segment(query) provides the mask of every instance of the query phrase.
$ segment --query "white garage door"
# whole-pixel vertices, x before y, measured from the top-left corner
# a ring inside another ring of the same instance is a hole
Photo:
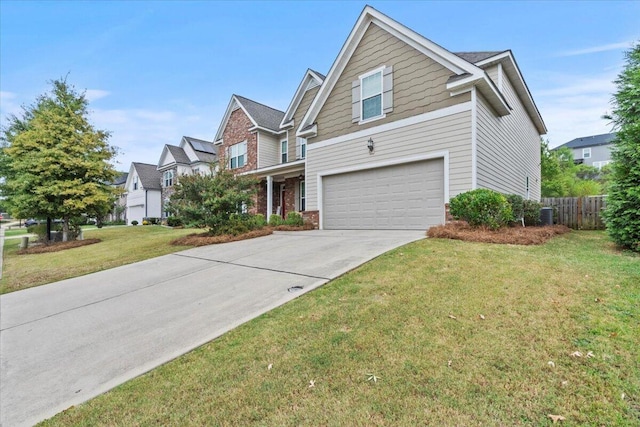
[[[323,227],[327,229],[424,229],[444,222],[444,168],[442,159],[430,160],[322,177],[323,201]]]

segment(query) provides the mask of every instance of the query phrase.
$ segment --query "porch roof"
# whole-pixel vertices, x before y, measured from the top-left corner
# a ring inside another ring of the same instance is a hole
[[[294,176],[298,174],[304,174],[306,162],[305,159],[295,161],[266,167],[246,172],[242,174],[255,176],[260,179],[265,178],[268,176],[272,176],[275,180]]]

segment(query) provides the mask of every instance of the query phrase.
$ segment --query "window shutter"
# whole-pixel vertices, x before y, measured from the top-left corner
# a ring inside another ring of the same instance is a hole
[[[360,81],[359,79],[352,82],[352,123],[356,123],[360,121],[361,113],[360,108]]]
[[[389,66],[384,68],[383,75],[383,113],[388,113],[393,111],[393,66]]]

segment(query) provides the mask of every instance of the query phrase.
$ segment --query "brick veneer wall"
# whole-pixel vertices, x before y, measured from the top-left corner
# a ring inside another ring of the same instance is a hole
[[[227,148],[240,142],[247,141],[247,159],[245,165],[241,168],[232,169],[234,172],[238,173],[257,169],[257,133],[247,131],[254,125],[242,109],[239,108],[232,112],[223,132],[223,142],[218,151],[218,155],[221,162],[226,165],[228,161],[226,158]]]

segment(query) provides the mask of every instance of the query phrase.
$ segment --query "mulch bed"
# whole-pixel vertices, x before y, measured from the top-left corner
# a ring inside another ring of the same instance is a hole
[[[87,239],[83,240],[76,240],[65,242],[61,242],[51,243],[46,245],[44,244],[30,247],[26,249],[19,250],[17,253],[18,255],[29,254],[36,254],[54,252],[60,251],[73,248],[85,246],[101,242],[101,239]]]
[[[493,230],[484,227],[476,228],[472,227],[467,223],[463,221],[454,221],[443,225],[432,227],[427,231],[427,236],[433,238],[442,238],[476,242],[506,244],[523,245],[539,245],[544,243],[555,236],[567,233],[572,230],[563,225],[520,227],[522,226],[506,227],[497,230]]]
[[[207,233],[196,233],[185,236],[172,241],[171,244],[178,246],[203,246],[207,245],[225,243],[243,240],[260,237],[272,234],[275,231],[300,231],[313,229],[313,225],[305,225],[303,226],[297,226],[281,225],[274,227],[267,227],[236,236],[232,235],[211,235]]]

